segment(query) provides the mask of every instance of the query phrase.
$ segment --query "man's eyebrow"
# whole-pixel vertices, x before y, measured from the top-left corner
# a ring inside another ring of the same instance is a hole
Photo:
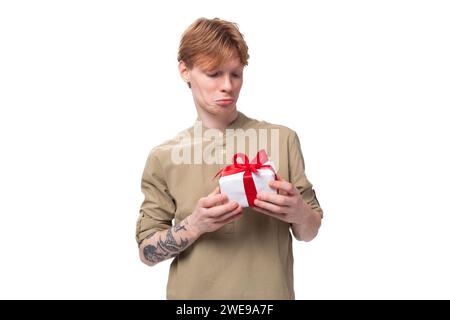
[[[243,66],[239,65],[240,66],[232,67],[229,69],[232,71],[242,71],[244,69]]]
[[[219,67],[204,69],[202,69],[202,71],[207,73],[212,72],[224,71],[226,69],[222,66],[217,66]],[[233,72],[237,72],[236,71],[240,72],[243,71],[244,67],[241,65],[237,65],[239,66],[232,67],[229,69]]]

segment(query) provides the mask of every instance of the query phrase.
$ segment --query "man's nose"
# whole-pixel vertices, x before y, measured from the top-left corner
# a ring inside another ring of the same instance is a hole
[[[228,75],[224,75],[223,80],[222,78],[221,88],[222,86],[222,91],[231,91],[232,87],[231,77]]]

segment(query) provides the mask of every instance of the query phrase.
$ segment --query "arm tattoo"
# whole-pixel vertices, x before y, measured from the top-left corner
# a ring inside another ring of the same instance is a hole
[[[164,240],[160,236],[155,245],[150,244],[144,247],[143,252],[145,258],[149,261],[153,263],[157,263],[177,255],[187,247],[189,242],[188,239],[184,239],[180,237],[180,242],[178,243],[174,236],[173,231],[176,233],[182,230],[188,231],[184,225],[179,224],[169,229]],[[154,232],[146,238],[149,238],[155,234]]]
[[[176,225],[175,228],[175,232],[179,232],[178,231],[183,229],[183,230],[187,231],[187,228],[186,230],[185,225],[178,224],[180,225]]]

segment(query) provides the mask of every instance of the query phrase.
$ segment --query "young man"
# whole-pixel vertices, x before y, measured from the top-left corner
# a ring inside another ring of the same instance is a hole
[[[217,18],[210,20],[202,18],[194,22],[183,34],[178,55],[180,75],[191,89],[198,116],[194,125],[151,151],[148,157],[142,178],[142,191],[145,197],[141,207],[136,232],[141,261],[150,266],[169,258],[175,257],[171,264],[167,290],[167,299],[294,299],[292,240],[290,229],[297,240],[310,241],[315,237],[321,224],[322,212],[311,184],[305,176],[303,159],[297,134],[289,128],[249,118],[237,110],[236,105],[243,82],[243,70],[249,58],[247,45],[235,24]],[[236,201],[231,201],[226,194],[220,192],[215,174],[229,162],[222,161],[226,155],[242,152],[251,157],[256,145],[258,149],[262,146],[276,163],[278,179],[268,185],[278,193],[258,193],[253,207],[242,208]],[[184,151],[180,162],[180,145]]]

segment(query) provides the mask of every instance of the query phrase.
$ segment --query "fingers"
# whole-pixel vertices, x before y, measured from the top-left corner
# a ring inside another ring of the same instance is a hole
[[[225,214],[233,211],[241,207],[239,205],[236,201],[232,201],[224,204],[213,207],[208,210],[208,214],[212,217],[216,217],[217,218]]]
[[[215,206],[220,205],[228,200],[228,198],[226,194],[220,194],[216,193],[216,189],[215,191],[206,197],[201,198],[199,201],[199,205],[204,208],[210,208]]]
[[[254,202],[255,206],[266,210],[274,214],[278,214],[281,215],[285,213],[286,213],[286,208],[288,207],[281,206],[268,202],[256,199]]]
[[[243,216],[243,211],[241,211],[238,213],[233,215],[224,221],[222,221],[223,226],[224,225],[228,223],[232,222],[239,219]]]
[[[264,192],[257,194],[257,199],[260,200],[273,203],[276,204],[280,206],[288,206],[293,204],[293,200],[290,196],[275,194]]]
[[[284,191],[290,195],[294,195],[298,194],[298,190],[289,182],[281,178],[279,178],[283,180],[274,180],[269,182],[269,186],[273,188],[278,189],[281,191]]]
[[[236,219],[240,216],[241,216],[243,211],[242,208],[243,207],[238,206],[237,208],[232,211],[228,213],[223,214],[216,222],[217,223],[227,223]]]

